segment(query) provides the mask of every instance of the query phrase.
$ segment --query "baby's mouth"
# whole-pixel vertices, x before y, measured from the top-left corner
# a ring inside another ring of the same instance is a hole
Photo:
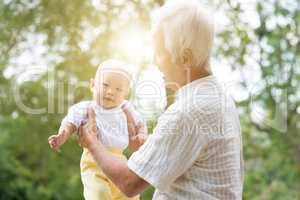
[[[106,101],[114,102],[113,101],[113,99],[108,97],[106,97],[102,98]]]

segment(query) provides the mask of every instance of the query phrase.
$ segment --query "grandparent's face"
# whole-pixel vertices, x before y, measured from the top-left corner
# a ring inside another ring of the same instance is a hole
[[[153,42],[155,54],[155,61],[160,71],[164,74],[164,78],[166,82],[166,85],[169,89],[176,90],[179,88],[178,84],[177,84],[179,80],[183,73],[182,68],[172,61],[172,57],[171,55],[165,47],[164,39],[164,35],[161,31],[157,31],[153,33]]]

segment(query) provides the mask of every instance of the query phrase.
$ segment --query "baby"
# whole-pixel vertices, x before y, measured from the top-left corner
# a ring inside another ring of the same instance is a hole
[[[146,129],[143,122],[139,119],[134,110],[125,99],[128,94],[132,77],[128,70],[124,68],[126,65],[119,61],[109,60],[102,63],[96,72],[95,79],[91,79],[90,87],[93,94],[93,101],[84,101],[71,106],[66,116],[62,122],[57,135],[53,135],[48,138],[49,143],[51,148],[58,151],[61,145],[68,139],[70,135],[78,129],[80,125],[87,120],[87,110],[90,105],[95,112],[99,138],[105,147],[111,152],[126,160],[126,157],[122,154],[124,149],[128,147],[135,150],[144,143],[147,136]],[[98,166],[87,149],[84,149],[81,159],[80,165],[81,171],[81,177],[84,189],[84,199],[89,200],[124,199],[128,199],[119,190],[106,176]],[[124,105],[131,114],[133,119],[127,119],[125,114],[122,109]],[[138,124],[138,130],[128,123],[133,120],[134,124]],[[139,199],[139,196],[129,199]]]

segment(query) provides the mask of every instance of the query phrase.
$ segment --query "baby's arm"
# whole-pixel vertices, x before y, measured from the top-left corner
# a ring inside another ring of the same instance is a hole
[[[142,146],[145,142],[148,136],[147,128],[144,122],[138,122],[138,123],[135,128],[135,135],[131,135],[131,137],[129,137],[129,148],[133,151],[134,151],[138,150],[140,146]]]
[[[57,135],[53,135],[48,138],[48,140],[50,147],[56,151],[59,151],[60,147],[69,137],[72,133],[76,131],[76,129],[77,129],[75,125],[69,122],[63,122],[60,127]]]
[[[122,108],[125,114],[127,119],[127,123],[129,136],[129,146],[128,144],[129,149],[133,151],[137,151],[139,148],[139,147],[143,145],[147,138],[148,137],[146,125],[142,122],[140,122],[136,125],[132,115],[126,106],[123,106]]]
[[[48,142],[49,142],[51,148],[57,151],[58,151],[60,147],[69,137],[72,133],[76,131],[86,117],[87,111],[87,109],[90,103],[89,101],[84,101],[73,105],[68,109],[68,112],[62,122],[57,135],[53,135],[48,138]]]

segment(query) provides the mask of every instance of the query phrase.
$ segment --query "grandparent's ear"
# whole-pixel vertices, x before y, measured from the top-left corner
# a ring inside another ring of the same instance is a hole
[[[183,50],[180,60],[180,64],[185,67],[192,67],[193,61],[193,54],[191,49],[187,48]]]

